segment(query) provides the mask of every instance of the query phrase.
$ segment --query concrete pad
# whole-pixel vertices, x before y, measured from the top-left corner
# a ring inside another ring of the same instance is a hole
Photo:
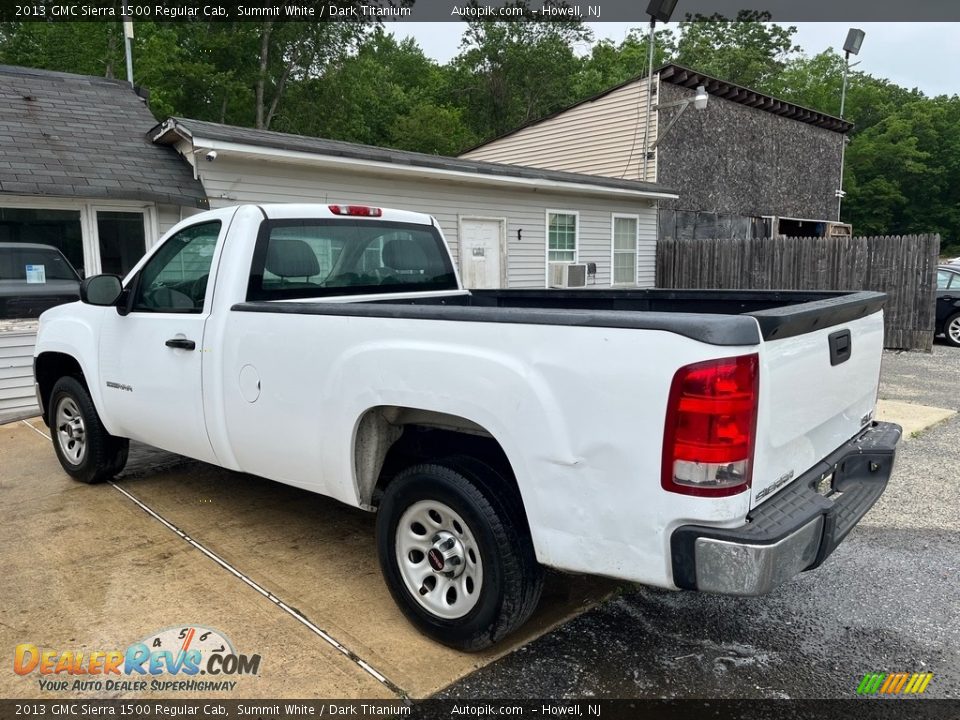
[[[411,627],[394,604],[382,580],[376,557],[372,515],[308,492],[199,463],[141,445],[134,445],[128,465],[117,484],[191,537],[283,600],[379,671],[411,697],[422,699],[591,607],[617,589],[615,582],[588,577],[550,573],[539,609],[532,620],[507,643],[481,654],[463,654],[432,642]],[[88,502],[110,486],[87,487],[69,480],[60,469],[48,440],[38,434],[47,430],[39,419],[30,422],[37,432],[22,424],[0,427],[0,439],[9,428],[20,435],[33,433],[31,452],[17,451],[12,466],[21,474],[34,473],[40,481],[32,491],[19,482],[7,489],[22,501],[80,491],[76,502]],[[151,519],[131,501],[125,500],[133,512],[155,524],[154,533],[165,534],[206,563],[207,574],[219,568],[159,522]],[[380,697],[357,691],[327,697]],[[324,692],[314,691],[302,696],[323,696]],[[124,500],[112,487],[110,493]],[[279,695],[295,697],[296,691]]]
[[[119,484],[176,526],[263,585],[360,656],[413,698],[425,698],[456,680],[533,639],[597,603],[616,589],[614,583],[596,578],[551,574],[540,607],[531,621],[505,643],[480,654],[463,654],[429,640],[409,624],[395,605],[383,581],[376,556],[373,515],[308,492],[248,475],[229,472],[209,465],[197,463],[144,477],[120,478]]]
[[[18,677],[9,666],[0,676],[0,698],[68,697],[222,697],[336,697],[393,698],[390,690],[302,625],[157,522],[110,485],[87,486],[70,480],[59,468],[49,441],[22,423],[0,426],[0,506],[4,510],[0,531],[0,595],[0,647],[9,659],[18,643],[32,643],[45,650],[68,651],[120,650],[165,628],[201,625],[221,630],[240,653],[262,655],[259,676],[238,678],[235,691],[189,693],[81,692],[52,693],[39,690],[38,673]],[[46,676],[70,681],[91,676]],[[164,679],[189,679],[181,675]]]
[[[930,427],[956,414],[955,410],[916,404],[893,400],[880,399],[877,403],[875,419],[881,421],[898,423],[903,429],[903,439],[908,440]]]

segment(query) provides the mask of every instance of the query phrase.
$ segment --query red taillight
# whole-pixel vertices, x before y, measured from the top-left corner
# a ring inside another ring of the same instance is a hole
[[[378,217],[382,216],[382,209],[375,207],[356,205],[329,205],[329,211],[337,215],[373,217]]]
[[[758,355],[751,355],[719,359],[686,366],[677,371],[673,379],[668,400],[663,450],[661,485],[666,490],[689,495],[715,497],[734,495],[750,488],[756,429],[758,394]]]

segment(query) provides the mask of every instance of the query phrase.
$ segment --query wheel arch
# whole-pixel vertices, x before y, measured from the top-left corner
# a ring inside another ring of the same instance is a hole
[[[505,447],[492,432],[478,422],[462,416],[436,411],[396,405],[381,405],[367,409],[357,421],[353,449],[354,471],[357,495],[363,507],[376,507],[380,494],[396,473],[413,462],[435,460],[458,455],[466,455],[485,462],[498,471],[507,483],[510,491],[515,492],[525,519],[527,515],[518,478],[518,468]]]
[[[58,379],[65,376],[75,377],[82,384],[89,389],[87,378],[80,363],[74,356],[67,353],[56,351],[44,351],[37,355],[34,361],[34,375],[37,386],[37,397],[44,423],[49,425],[48,418],[48,411],[50,395]]]

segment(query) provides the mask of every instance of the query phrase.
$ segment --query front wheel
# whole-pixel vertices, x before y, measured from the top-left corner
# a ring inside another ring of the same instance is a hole
[[[944,324],[944,333],[946,341],[951,345],[955,347],[960,347],[960,313],[956,313],[948,319]]]
[[[55,384],[50,396],[48,421],[56,454],[64,471],[78,481],[89,483],[103,482],[111,478],[122,470],[127,460],[129,441],[109,434],[101,423],[99,416],[87,390],[81,382],[72,377],[62,377]]]
[[[497,642],[525,622],[536,607],[542,584],[542,571],[536,560],[533,546],[515,493],[493,469],[477,461],[465,458],[436,464],[418,464],[401,473],[386,488],[377,516],[377,548],[382,572],[393,597],[408,619],[424,633],[442,643],[461,650],[480,650]]]

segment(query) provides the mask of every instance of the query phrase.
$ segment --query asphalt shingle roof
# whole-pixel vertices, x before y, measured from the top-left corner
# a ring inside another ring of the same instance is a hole
[[[159,143],[171,142],[170,131],[196,139],[225,142],[376,162],[472,173],[479,177],[488,176],[514,177],[557,182],[575,183],[600,187],[676,195],[676,190],[654,183],[618,179],[575,173],[442,156],[284,133],[246,128],[184,118],[171,118],[156,127],[151,134]]]
[[[156,122],[144,101],[125,82],[103,78],[0,65],[0,203],[4,194],[78,198],[140,200],[167,204],[206,207],[206,196],[201,183],[193,178],[192,168],[171,148],[154,145],[144,135]]]

